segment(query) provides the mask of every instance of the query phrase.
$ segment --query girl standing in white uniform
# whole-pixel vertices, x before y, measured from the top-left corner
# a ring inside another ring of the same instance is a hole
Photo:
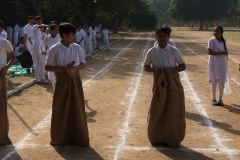
[[[226,95],[231,93],[231,89],[228,82],[228,78],[230,78],[230,71],[228,61],[228,53],[226,45],[226,41],[223,37],[223,28],[220,26],[218,26],[214,28],[214,37],[209,40],[208,45],[209,56],[208,67],[208,80],[211,85],[212,101],[212,105],[215,105],[222,106],[223,104],[222,98],[223,94],[227,94]],[[219,94],[218,103],[216,100],[216,89],[218,83],[219,89]]]

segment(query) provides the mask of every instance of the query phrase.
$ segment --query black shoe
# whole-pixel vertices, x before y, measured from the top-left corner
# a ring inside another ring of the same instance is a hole
[[[219,100],[217,104],[217,106],[223,106],[224,105],[222,100]]]
[[[27,69],[26,71],[29,75],[31,73],[30,70],[31,69]]]
[[[216,106],[218,104],[216,100],[215,99],[211,101],[212,105]]]

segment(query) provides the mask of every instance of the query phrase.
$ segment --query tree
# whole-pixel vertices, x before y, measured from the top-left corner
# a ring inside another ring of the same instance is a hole
[[[145,1],[141,0],[97,0],[97,15],[98,17],[102,17],[110,21],[112,25],[113,29],[113,33],[118,33],[118,29],[119,25],[120,24],[132,13],[137,13],[148,10],[149,11]]]
[[[203,1],[195,0],[172,0],[170,4],[170,8],[169,8],[168,12],[170,16],[171,17],[178,20],[186,21],[190,21],[194,20],[195,21],[199,21],[199,29],[203,31],[203,26],[204,22],[212,20],[217,20],[222,18],[228,14],[228,11],[230,7],[234,4],[236,4],[237,0],[201,0]]]

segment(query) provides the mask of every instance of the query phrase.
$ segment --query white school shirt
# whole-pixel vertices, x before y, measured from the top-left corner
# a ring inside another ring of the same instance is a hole
[[[39,25],[35,24],[32,29],[33,31],[32,38],[33,44],[33,48],[38,49],[40,48],[42,41],[42,35],[41,31],[39,27]]]
[[[28,39],[33,33],[33,26],[32,26],[28,23],[29,24],[25,25],[24,30],[24,34],[28,35],[27,36]],[[27,41],[28,41],[28,40],[27,39]]]
[[[175,42],[169,39],[168,44],[174,47],[176,47]],[[156,46],[158,46],[158,42],[157,40],[154,44],[154,48]]]
[[[2,30],[1,34],[0,32],[0,37],[4,38],[2,39],[7,39],[7,32],[4,30]]]
[[[61,38],[59,34],[55,35],[57,36],[53,38],[50,33],[49,35],[45,36],[42,42],[41,51],[46,51],[50,49],[53,45],[59,42],[60,42]]]
[[[92,36],[95,40],[96,38],[96,29],[92,30]]]
[[[92,36],[92,32],[93,32],[91,25],[88,29],[87,27],[86,38],[87,40],[91,40]],[[87,34],[90,33],[90,35]]]
[[[7,63],[7,53],[13,52],[13,49],[11,44],[8,40],[4,39],[1,37],[0,38],[0,71]]]
[[[81,29],[79,35],[78,34],[79,38],[79,42],[82,38],[84,38],[82,42],[81,41],[81,45],[83,45],[85,40],[86,35],[86,31],[83,29]]]
[[[19,30],[19,37],[24,37],[24,27],[20,27]]]
[[[158,46],[152,48],[148,50],[147,54],[145,58],[144,65],[151,65],[151,64],[156,68],[168,68],[176,67],[180,64],[186,63],[185,62],[181,53],[178,49],[170,45],[168,45],[163,49],[162,49]]]
[[[81,30],[79,31],[77,31],[75,35],[75,40],[77,44],[80,42],[81,38],[80,39]]]
[[[7,34],[12,37],[13,31],[12,27],[10,26],[8,27],[7,28]]]
[[[53,46],[49,49],[47,58],[46,65],[54,66],[58,66],[65,67],[73,61],[75,62],[74,64],[74,68],[82,63],[86,63],[85,58],[85,57],[84,53],[82,49],[78,44],[74,43],[69,45],[69,47],[64,46],[61,42],[59,42]]]
[[[109,31],[110,30],[106,29],[102,31],[103,37],[103,39],[109,39],[109,35],[108,37],[109,33]]]
[[[20,29],[18,25],[16,24],[14,27],[14,35],[18,37],[19,35]]]
[[[100,27],[96,27],[96,33],[97,31],[96,36],[97,37],[101,37],[101,35],[100,31],[101,31]],[[99,32],[99,33],[98,34],[98,32]]]
[[[15,55],[17,56],[22,55],[22,52],[19,52],[19,49],[23,47],[23,44],[22,43],[20,44],[19,45],[15,47],[14,52]]]

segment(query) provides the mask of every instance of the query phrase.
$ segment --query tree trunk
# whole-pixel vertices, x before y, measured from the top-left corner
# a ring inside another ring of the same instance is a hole
[[[118,34],[118,19],[116,17],[113,21],[113,34]]]
[[[203,30],[203,27],[204,21],[201,20],[199,24],[199,30]]]
[[[208,24],[209,26],[210,21],[208,21],[206,26],[205,28],[207,31],[208,28]]]

